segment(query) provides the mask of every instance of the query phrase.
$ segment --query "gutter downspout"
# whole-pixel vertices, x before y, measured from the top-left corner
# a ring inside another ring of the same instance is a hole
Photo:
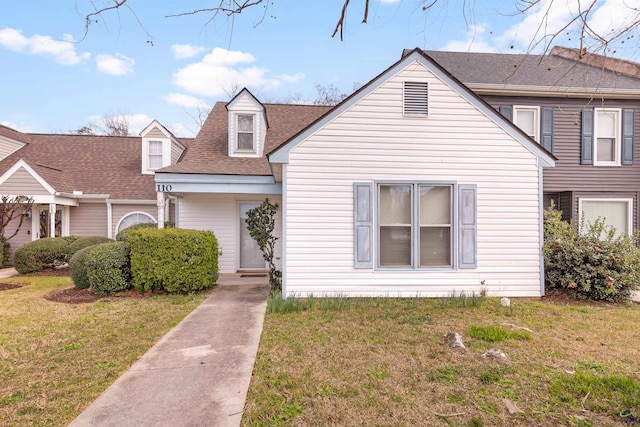
[[[112,228],[113,223],[112,219],[113,217],[112,202],[108,199],[106,199],[107,211],[107,237],[112,239],[113,237],[113,226]]]

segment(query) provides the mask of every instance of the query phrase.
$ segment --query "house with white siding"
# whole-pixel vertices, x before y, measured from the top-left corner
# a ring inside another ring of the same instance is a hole
[[[157,121],[153,121],[138,137],[128,137],[23,133],[0,125],[0,194],[7,196],[29,196],[35,201],[32,210],[24,220],[18,232],[10,241],[12,250],[38,238],[73,235],[115,237],[118,231],[139,222],[158,222],[158,207],[153,174],[155,170],[176,163],[192,139],[178,139]],[[173,220],[173,201],[169,198],[164,207],[166,214],[164,220]],[[18,222],[13,220],[6,229],[6,235],[12,235]]]
[[[555,166],[555,157],[420,50],[416,48],[335,107],[300,105],[263,104],[245,89],[229,102],[216,104],[199,134],[177,163],[155,170],[159,224],[163,224],[169,202],[175,203],[175,222],[178,227],[212,230],[219,239],[221,273],[262,270],[266,267],[244,224],[245,212],[267,198],[279,204],[276,262],[283,273],[283,296],[445,296],[455,292],[487,292],[492,295],[537,296],[544,294],[542,247],[543,169]]]

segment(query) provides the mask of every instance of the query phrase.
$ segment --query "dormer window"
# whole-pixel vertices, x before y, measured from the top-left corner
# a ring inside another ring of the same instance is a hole
[[[153,169],[151,170],[160,169],[163,165],[163,145],[162,141],[152,140],[148,142],[148,169]]]
[[[251,114],[237,114],[237,151],[255,151],[255,130],[254,126],[255,120],[254,121],[255,115]]]

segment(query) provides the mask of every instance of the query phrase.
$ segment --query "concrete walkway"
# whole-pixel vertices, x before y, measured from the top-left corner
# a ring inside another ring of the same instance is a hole
[[[237,275],[221,276],[218,286],[207,299],[164,337],[113,384],[69,425],[74,427],[83,426],[118,427],[137,426],[239,426],[241,420],[259,342],[266,306],[266,297],[269,289],[266,277],[241,277]]]

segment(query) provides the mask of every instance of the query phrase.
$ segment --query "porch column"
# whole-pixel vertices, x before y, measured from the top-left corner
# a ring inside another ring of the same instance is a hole
[[[55,237],[56,223],[56,213],[57,207],[55,203],[51,203],[50,205],[49,203],[49,236],[47,237]]]
[[[164,228],[165,218],[165,202],[166,204],[165,194],[162,192],[157,192],[157,209],[158,213],[157,214],[158,228]]]

